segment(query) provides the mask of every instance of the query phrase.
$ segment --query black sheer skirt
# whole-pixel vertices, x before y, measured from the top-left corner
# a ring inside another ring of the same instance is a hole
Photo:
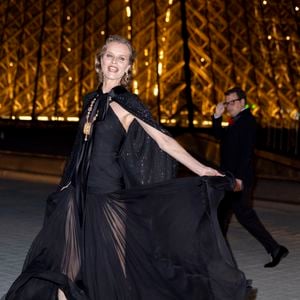
[[[162,300],[169,299],[204,300],[217,299],[224,300],[245,299],[246,281],[243,273],[238,270],[219,228],[216,212],[219,202],[222,198],[224,189],[231,188],[232,179],[227,177],[195,177],[169,180],[165,182],[104,194],[96,188],[88,188],[83,222],[80,222],[72,184],[60,192],[53,193],[49,198],[44,226],[34,241],[27,256],[22,273],[9,290],[5,300],[57,299],[57,290],[62,289],[69,300]]]

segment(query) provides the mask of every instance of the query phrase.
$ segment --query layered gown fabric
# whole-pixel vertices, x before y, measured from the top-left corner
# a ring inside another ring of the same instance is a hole
[[[109,105],[109,101],[115,101],[138,118],[166,134],[151,118],[150,114],[137,98],[122,87],[116,87],[108,94],[97,91],[86,96],[82,118],[72,153],[57,191],[48,197],[43,227],[33,242],[26,258],[22,272],[10,288],[6,296],[6,300],[56,300],[60,288],[70,300],[222,300],[246,299],[246,280],[244,274],[238,269],[223,237],[218,224],[216,211],[226,189],[232,189],[234,179],[229,176],[219,177],[196,177],[174,178],[175,170],[174,160],[159,149],[154,140],[148,136],[135,119],[126,132],[112,109]],[[87,137],[82,131],[88,109],[91,117],[98,116],[93,125],[91,134]]]

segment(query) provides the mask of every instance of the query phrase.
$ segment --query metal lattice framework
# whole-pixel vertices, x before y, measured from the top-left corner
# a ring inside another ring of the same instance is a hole
[[[97,86],[94,68],[94,55],[97,48],[102,45],[107,35],[117,33],[130,39],[137,51],[138,55],[134,68],[134,79],[132,88],[150,108],[159,121],[170,125],[175,124],[183,126],[201,126],[209,119],[217,102],[222,100],[224,91],[234,85],[239,85],[247,91],[250,104],[262,125],[270,125],[279,120],[281,125],[289,127],[299,120],[300,92],[300,0],[254,0],[250,1],[236,0],[158,0],[154,1],[144,0],[72,0],[1,0],[0,8],[0,119],[70,120],[80,114],[82,96]]]

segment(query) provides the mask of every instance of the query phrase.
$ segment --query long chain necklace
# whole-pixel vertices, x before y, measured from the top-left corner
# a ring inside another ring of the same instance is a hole
[[[91,133],[92,125],[97,118],[98,116],[99,110],[98,108],[95,115],[90,121],[90,116],[94,106],[95,102],[98,99],[94,98],[91,102],[88,108],[88,110],[86,116],[86,121],[84,125],[83,130],[84,136],[85,134],[84,140],[87,141],[89,136]]]

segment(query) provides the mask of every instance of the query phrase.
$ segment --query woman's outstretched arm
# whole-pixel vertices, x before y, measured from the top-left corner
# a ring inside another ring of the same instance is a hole
[[[219,176],[223,175],[216,170],[205,165],[201,163],[197,160],[191,155],[173,138],[165,134],[136,117],[131,114],[116,102],[112,102],[110,105],[120,120],[120,121],[125,129],[127,131],[132,121],[136,119],[146,132],[150,136],[154,139],[160,148],[171,156],[176,160],[184,165],[193,172],[200,176]]]

